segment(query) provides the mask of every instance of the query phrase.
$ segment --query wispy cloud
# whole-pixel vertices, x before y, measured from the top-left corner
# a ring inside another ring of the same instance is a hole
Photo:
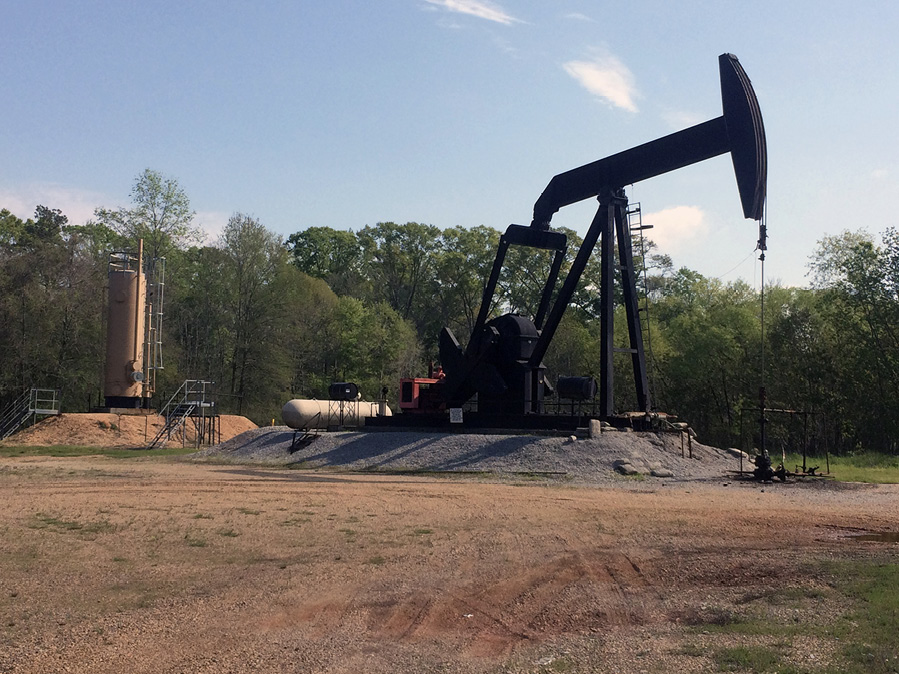
[[[643,215],[643,222],[654,227],[647,232],[648,237],[657,244],[661,252],[673,255],[685,250],[700,241],[707,235],[709,227],[705,214],[702,209],[694,206],[676,206]]]
[[[522,21],[510,15],[500,7],[491,3],[483,2],[476,0],[424,0],[429,4],[441,7],[448,11],[464,14],[503,24],[521,23]]]
[[[616,57],[609,55],[600,55],[588,61],[571,61],[563,64],[564,70],[588,91],[614,106],[633,112],[637,112],[637,107],[634,100],[638,95],[634,82],[633,76],[629,69]]]
[[[68,219],[68,224],[81,225],[91,219],[97,207],[115,207],[122,205],[105,195],[88,190],[51,183],[34,183],[8,187],[0,187],[0,208],[6,208],[19,218],[26,219],[33,217],[38,204],[54,209],[59,209]]]
[[[573,13],[564,14],[564,18],[577,21],[593,23],[597,23],[597,21],[590,17],[584,14],[575,12]]]
[[[698,124],[706,120],[698,114],[683,111],[673,110],[669,109],[662,112],[662,119],[671,127],[675,130],[681,130]]]
[[[225,212],[213,211],[199,211],[195,213],[194,221],[194,225],[200,228],[204,233],[203,245],[214,245],[219,241],[230,218],[229,214]]]
[[[94,211],[99,207],[115,209],[120,207],[129,208],[127,200],[116,199],[94,191],[51,183],[34,183],[25,185],[9,186],[0,186],[0,209],[6,209],[23,220],[34,217],[36,207],[40,205],[59,210],[66,216],[70,225],[83,225],[94,217]],[[204,244],[210,245],[216,241],[223,231],[229,217],[229,213],[210,211],[200,211],[195,214],[194,224],[205,232]]]

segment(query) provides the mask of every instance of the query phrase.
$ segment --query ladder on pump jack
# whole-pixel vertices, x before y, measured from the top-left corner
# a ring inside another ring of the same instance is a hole
[[[642,267],[639,281],[642,286],[638,311],[642,317],[640,323],[648,374],[650,391],[654,393],[656,389],[654,375],[655,367],[652,348],[651,331],[649,314],[650,302],[650,293],[646,260],[646,238],[643,231],[653,228],[651,224],[644,225],[642,221],[642,211],[640,202],[636,202],[629,207],[626,213],[628,228],[631,234],[632,241],[636,239],[639,243],[638,254],[640,258]],[[650,399],[655,400],[654,396]]]

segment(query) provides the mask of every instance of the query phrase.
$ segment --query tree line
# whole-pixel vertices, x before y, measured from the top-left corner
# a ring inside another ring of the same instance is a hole
[[[421,223],[378,223],[353,231],[314,226],[290,235],[285,241],[248,214],[234,213],[217,241],[203,244],[186,194],[176,181],[148,169],[135,180],[130,209],[101,209],[84,225],[71,225],[61,211],[40,205],[28,221],[0,210],[0,398],[7,401],[29,386],[60,388],[65,411],[86,411],[100,403],[102,393],[106,267],[109,252],[135,249],[143,238],[148,256],[166,257],[164,344],[165,367],[156,380],[160,398],[174,391],[184,379],[215,380],[220,408],[268,424],[289,397],[325,397],[331,381],[355,381],[367,399],[377,399],[384,388],[395,402],[400,377],[422,375],[437,358],[437,335],[448,325],[464,345],[472,329],[501,232],[486,226],[441,229]],[[651,347],[649,361],[654,407],[690,422],[705,443],[737,445],[741,427],[757,428],[759,388],[764,383],[769,408],[803,411],[808,415],[770,415],[772,442],[796,446],[801,431],[816,449],[843,452],[865,449],[897,453],[899,409],[899,234],[890,228],[876,240],[866,232],[848,232],[822,238],[809,265],[810,288],[766,287],[764,356],[760,293],[743,281],[721,282],[675,264],[646,240],[639,291],[650,307],[645,315]],[[597,249],[545,358],[550,381],[561,375],[599,374],[599,253]],[[490,313],[534,314],[552,260],[546,251],[511,247]],[[617,364],[616,401],[622,412],[634,407],[625,359]],[[582,242],[575,231],[566,231],[570,242],[564,272]],[[624,315],[616,317],[616,337],[627,343]]]

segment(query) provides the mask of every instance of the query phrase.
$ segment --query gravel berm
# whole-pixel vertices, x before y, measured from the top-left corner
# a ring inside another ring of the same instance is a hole
[[[694,440],[690,444],[679,433],[663,433],[610,431],[593,438],[547,436],[405,432],[324,432],[306,445],[291,451],[295,433],[285,425],[250,430],[220,444],[191,455],[193,460],[212,460],[246,464],[309,468],[339,468],[352,471],[426,471],[494,474],[498,476],[532,474],[578,482],[596,483],[614,481],[620,483],[622,473],[645,476],[649,479],[715,479],[739,468],[739,451],[731,449],[725,450],[703,445]],[[692,459],[688,455],[692,444]]]

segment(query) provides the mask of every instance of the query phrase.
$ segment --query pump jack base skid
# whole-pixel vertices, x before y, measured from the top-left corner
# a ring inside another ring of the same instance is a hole
[[[533,414],[529,415],[489,415],[476,412],[464,412],[463,423],[451,423],[448,413],[444,412],[428,413],[402,414],[389,417],[377,417],[365,419],[365,431],[407,431],[455,433],[472,433],[506,431],[512,433],[520,431],[525,433],[538,432],[546,432],[570,435],[589,426],[589,422],[597,417],[582,415]],[[636,431],[659,430],[657,422],[647,422],[644,416],[626,415],[617,415],[604,420],[615,428],[629,428]]]

